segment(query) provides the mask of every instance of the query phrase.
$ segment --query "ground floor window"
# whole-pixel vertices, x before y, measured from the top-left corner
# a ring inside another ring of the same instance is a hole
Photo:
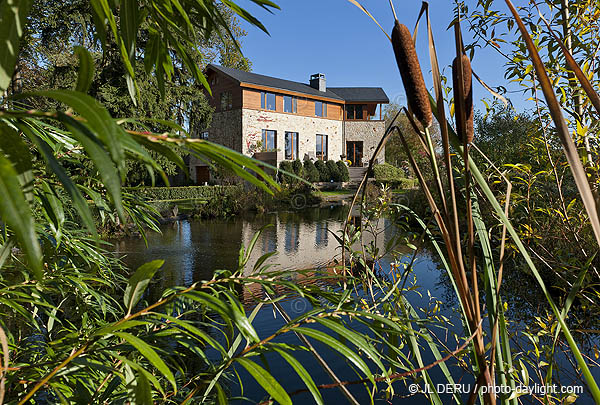
[[[277,145],[276,138],[277,138],[276,133],[277,135],[276,131],[263,129],[262,132],[262,147],[263,151],[272,151],[276,149]]]
[[[316,158],[324,161],[328,160],[328,137],[327,135],[317,134],[316,137]]]
[[[285,132],[285,159],[289,160],[293,160],[298,159],[298,132]]]

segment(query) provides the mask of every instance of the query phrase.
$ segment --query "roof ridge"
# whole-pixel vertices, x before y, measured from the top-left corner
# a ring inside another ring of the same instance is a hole
[[[228,76],[240,83],[246,83],[265,86],[276,89],[295,92],[305,94],[309,96],[323,97],[343,101],[368,101],[389,103],[389,100],[382,87],[327,87],[325,92],[320,91],[310,86],[310,84],[301,82],[264,75],[258,73],[242,71],[238,69],[221,66],[211,62],[204,70],[211,68]],[[357,94],[355,90],[369,90],[370,94]],[[339,94],[337,91],[345,90],[346,95]]]

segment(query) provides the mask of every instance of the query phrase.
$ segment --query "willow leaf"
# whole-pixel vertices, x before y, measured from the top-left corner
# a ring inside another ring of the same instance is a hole
[[[134,274],[130,278],[127,286],[125,290],[123,300],[125,305],[128,310],[129,315],[143,294],[152,278],[158,269],[164,264],[164,260],[155,260],[144,264],[138,268]]]
[[[274,377],[261,367],[252,361],[244,358],[239,358],[235,360],[243,366],[262,387],[278,402],[283,405],[292,404],[292,402],[289,396],[279,383],[276,381]]]
[[[2,154],[0,154],[0,199],[0,216],[5,223],[8,224],[17,237],[26,255],[29,265],[33,271],[36,278],[40,281],[43,277],[42,268],[42,254],[35,230],[34,222],[30,207],[26,200],[21,188],[21,184],[18,180],[18,175],[11,162]]]
[[[7,89],[12,79],[19,51],[21,37],[23,33],[27,21],[27,17],[33,4],[33,0],[3,0],[0,4],[0,90],[2,91]]]
[[[176,391],[177,387],[176,382],[173,374],[166,364],[151,346],[139,338],[126,332],[118,332],[114,334],[130,344],[156,368],[171,384]]]

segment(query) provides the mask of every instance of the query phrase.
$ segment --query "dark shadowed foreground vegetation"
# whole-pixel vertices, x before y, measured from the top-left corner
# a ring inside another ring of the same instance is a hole
[[[348,214],[342,231],[335,235],[342,256],[321,269],[282,271],[270,267],[271,252],[251,261],[258,234],[240,249],[236,265],[189,285],[170,287],[158,295],[145,293],[153,277],[159,277],[164,261],[156,260],[130,270],[112,256],[98,236],[96,223],[119,227],[131,221],[143,232],[157,230],[155,210],[123,185],[169,181],[169,175],[184,170],[187,153],[209,161],[270,194],[280,186],[252,159],[194,136],[210,116],[205,100],[194,96],[206,83],[200,66],[216,57],[229,66],[250,67],[239,54],[235,18],[243,18],[264,31],[262,24],[232,1],[182,0],[48,2],[4,0],[0,4],[0,136],[0,404],[55,403],[228,403],[244,382],[236,377],[242,367],[277,403],[290,404],[301,391],[287,392],[265,360],[267,354],[281,357],[299,377],[316,403],[323,403],[322,390],[337,390],[343,401],[359,403],[345,386],[361,385],[372,399],[398,401],[410,393],[434,404],[457,403],[514,404],[531,400],[543,403],[600,402],[600,391],[593,375],[595,360],[580,349],[581,331],[596,333],[600,224],[597,211],[598,166],[596,134],[600,100],[596,92],[595,37],[584,28],[599,6],[575,0],[572,15],[551,5],[549,26],[530,9],[516,11],[508,0],[510,16],[493,10],[500,1],[479,2],[475,11],[457,3],[464,19],[453,22],[457,58],[453,64],[452,104],[447,107],[428,15],[424,14],[430,42],[430,67],[435,85],[431,96],[425,86],[409,29],[397,20],[390,38],[410,106],[388,116],[386,139],[403,154],[393,165],[417,178],[421,190],[418,208],[393,197],[384,183],[382,193],[372,193],[363,180],[353,202],[360,219]],[[483,44],[462,44],[460,24],[468,24],[482,42],[497,42],[494,27],[513,33],[508,75],[529,86],[537,102],[535,116],[492,111],[474,118],[470,54]],[[414,259],[425,245],[435,254],[457,299],[463,331],[442,341],[448,325],[435,299],[428,308],[414,308],[405,295],[418,288],[411,280]],[[504,277],[514,281],[516,271],[532,281],[542,300],[536,319],[523,329],[507,318]],[[567,366],[586,391],[518,393],[518,386],[562,384],[560,375]],[[315,345],[340,354],[357,378],[343,382],[315,350]],[[278,313],[287,322],[266,337],[258,334],[253,319],[265,306]],[[469,393],[442,394],[435,385],[459,382],[446,363],[452,357],[472,385]],[[309,301],[312,309],[291,319],[279,301],[297,295]],[[392,219],[399,231],[381,247],[376,240],[381,218]],[[319,382],[298,358],[308,351],[330,378]],[[529,35],[544,43],[563,43],[554,29],[561,26],[565,47],[550,46],[541,59]],[[331,160],[326,181],[345,176]],[[278,7],[269,0],[251,0],[268,11]],[[247,311],[241,297],[252,295],[256,306]],[[281,343],[282,335],[296,335],[295,343]],[[385,269],[381,265],[383,257],[398,259]],[[43,65],[40,75],[30,73],[39,61]],[[443,380],[431,380],[433,367]],[[288,171],[286,181],[301,182]],[[493,386],[509,387],[495,394]],[[306,170],[296,162],[295,173]]]

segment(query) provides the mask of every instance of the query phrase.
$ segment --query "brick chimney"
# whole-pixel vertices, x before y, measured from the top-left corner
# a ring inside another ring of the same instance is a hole
[[[326,92],[326,79],[324,74],[319,73],[311,75],[310,80],[310,86],[322,92]]]

